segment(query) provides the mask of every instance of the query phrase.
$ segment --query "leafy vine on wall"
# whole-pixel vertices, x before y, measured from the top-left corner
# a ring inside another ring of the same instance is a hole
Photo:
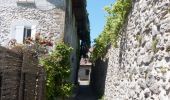
[[[128,15],[132,6],[132,0],[117,0],[114,4],[110,4],[112,5],[110,6],[105,7],[105,11],[108,13],[107,17],[107,21],[103,31],[99,36],[99,37],[95,39],[94,49],[91,56],[91,60],[94,61],[98,59],[99,58],[101,58],[106,54],[107,50],[107,46],[109,46],[111,44],[116,47],[117,45],[117,41],[120,35],[120,30],[125,22]]]
[[[55,48],[50,55],[46,57],[41,60],[41,64],[45,67],[47,76],[46,79],[46,88],[47,100],[53,100],[57,97],[61,97],[62,100],[70,96],[72,91],[73,85],[70,81],[69,79],[70,77],[71,71],[70,56],[72,49],[71,47],[63,43],[58,43]]]

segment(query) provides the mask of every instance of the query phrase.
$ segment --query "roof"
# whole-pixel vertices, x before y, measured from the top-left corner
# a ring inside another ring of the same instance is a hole
[[[88,58],[81,58],[80,63],[80,65],[87,65],[91,66],[92,64],[89,60]]]

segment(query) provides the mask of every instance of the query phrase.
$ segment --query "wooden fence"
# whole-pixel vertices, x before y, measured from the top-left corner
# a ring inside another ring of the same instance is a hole
[[[0,47],[0,100],[45,100],[45,72],[43,68],[44,67],[39,66],[38,63],[38,59],[34,56],[35,54],[28,49],[24,50],[25,51],[21,53],[17,53],[15,52],[2,47]]]

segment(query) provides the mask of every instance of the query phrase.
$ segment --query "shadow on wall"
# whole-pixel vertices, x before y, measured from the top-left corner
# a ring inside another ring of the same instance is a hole
[[[128,19],[126,19],[126,21],[124,25],[123,26],[122,30],[121,31],[120,43],[119,46],[120,44],[119,49],[119,58],[118,56],[119,60],[119,67],[120,69],[124,69],[125,67],[123,63],[121,62],[125,61],[126,57],[126,50],[128,49],[129,51],[130,47],[129,49],[127,45],[128,41],[127,38],[128,40],[127,31]]]
[[[103,59],[99,59],[94,63],[96,64],[92,67],[91,80],[91,85],[93,89],[96,93],[99,99],[100,98],[104,95],[105,86],[105,82],[107,73],[108,63],[109,59],[101,60]]]
[[[125,66],[122,64],[122,60],[123,62],[126,58],[125,51],[126,53],[127,45],[127,35],[125,34],[123,34],[120,41],[119,54],[119,67],[120,69],[124,69]]]

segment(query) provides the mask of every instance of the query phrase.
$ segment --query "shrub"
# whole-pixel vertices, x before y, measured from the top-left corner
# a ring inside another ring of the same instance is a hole
[[[61,43],[57,44],[54,51],[48,56],[42,59],[40,63],[45,67],[47,75],[46,83],[47,93],[47,100],[52,100],[56,97],[62,97],[63,99],[64,100],[65,97],[69,97],[71,94],[73,86],[71,82],[69,80],[71,71],[70,58],[70,54],[72,50],[72,48],[67,45],[64,44],[64,43]]]

